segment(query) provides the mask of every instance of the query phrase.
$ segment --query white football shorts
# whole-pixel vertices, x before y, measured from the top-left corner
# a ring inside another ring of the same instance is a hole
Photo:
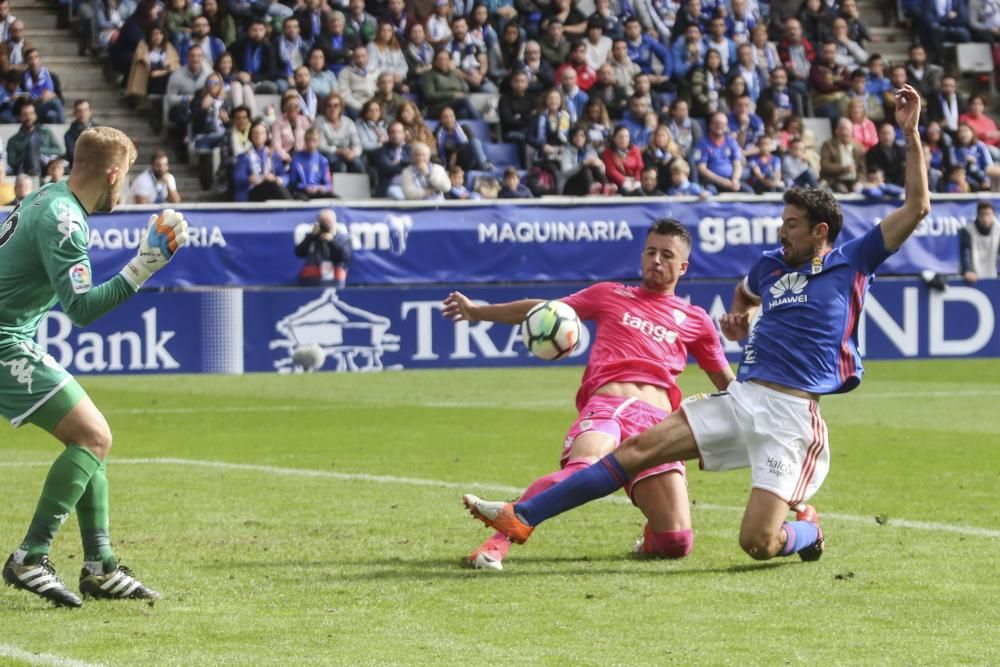
[[[751,467],[751,486],[769,491],[787,502],[791,508],[807,500],[819,490],[829,470],[828,432],[816,401],[788,395],[753,382],[733,382],[724,392],[681,404],[700,452],[702,470],[722,471]]]

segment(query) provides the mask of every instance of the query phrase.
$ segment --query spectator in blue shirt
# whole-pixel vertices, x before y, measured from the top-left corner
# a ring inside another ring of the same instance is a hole
[[[729,133],[729,121],[725,113],[717,112],[710,117],[708,133],[696,147],[692,159],[697,166],[700,182],[710,191],[714,193],[739,192],[753,193],[752,187],[742,181],[743,165],[743,158],[741,150],[735,139]]]
[[[751,111],[752,102],[748,95],[739,96],[733,106],[733,110],[728,115],[729,130],[745,156],[755,155],[757,151],[757,143],[759,138],[764,135],[764,124],[762,118]]]
[[[762,134],[757,141],[757,154],[748,159],[750,174],[749,182],[756,193],[781,192],[785,190],[782,173],[782,161],[777,155],[773,154],[773,143],[770,137]]]
[[[9,124],[19,123],[19,120],[17,112],[20,101],[27,99],[27,95],[21,88],[22,75],[17,71],[13,69],[6,72],[3,76],[3,84],[0,88],[0,123]]]
[[[620,124],[628,129],[631,137],[635,137],[644,131],[645,127],[645,118],[646,114],[649,110],[646,99],[642,96],[637,94],[631,97],[629,101],[629,110],[624,115]]]
[[[625,22],[625,38],[629,58],[633,63],[637,64],[642,72],[650,75],[651,84],[654,88],[666,90],[670,88],[670,74],[673,70],[671,53],[664,45],[649,35],[643,33],[641,24],[638,18],[631,16]],[[658,61],[661,68],[661,73],[657,73],[654,68],[654,61]]]
[[[333,196],[333,187],[328,159],[319,152],[319,131],[313,127],[305,132],[305,149],[297,152],[292,157],[288,187],[294,197],[301,199],[326,198]]]
[[[670,168],[671,185],[666,191],[667,196],[697,196],[703,199],[709,196],[708,191],[698,184],[690,181],[690,167],[685,160],[676,160],[671,163]]]
[[[968,182],[974,191],[991,190],[991,183],[1000,178],[1000,166],[995,164],[986,145],[975,137],[974,130],[967,123],[961,123],[956,134],[954,152],[955,165],[965,167]]]
[[[687,77],[691,70],[701,68],[707,52],[707,48],[702,38],[702,32],[698,24],[691,24],[685,30],[682,36],[675,41],[672,50],[672,70],[675,81]]]
[[[233,176],[234,198],[236,202],[257,201],[265,201],[275,199],[292,199],[286,187],[288,180],[283,162],[280,157],[270,146],[269,130],[263,122],[258,121],[250,128],[249,135],[252,146],[237,158]]]
[[[27,69],[24,74],[22,86],[34,102],[41,122],[46,123],[65,123],[65,115],[62,102],[57,95],[52,77],[48,70],[42,64],[39,52],[36,48],[31,47],[26,50],[24,54]]]

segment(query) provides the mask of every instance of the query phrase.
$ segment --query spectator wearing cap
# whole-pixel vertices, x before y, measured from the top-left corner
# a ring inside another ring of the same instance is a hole
[[[35,103],[41,122],[46,123],[63,123],[65,119],[65,114],[62,102],[57,95],[53,78],[49,71],[42,63],[39,51],[32,47],[25,51],[25,61],[27,66],[21,86]]]
[[[652,86],[659,89],[667,86],[673,69],[672,56],[670,50],[658,41],[647,34],[643,33],[639,20],[633,16],[628,18],[625,22],[625,37],[628,57],[633,63],[637,64],[642,72],[650,75]],[[654,66],[658,61],[660,72],[656,72]]]
[[[275,51],[272,45],[266,40],[266,26],[263,21],[255,19],[250,22],[245,38],[235,42],[232,49],[236,67],[238,80],[244,83],[251,83],[256,94],[273,94],[278,92],[277,79],[282,76],[278,69]]]

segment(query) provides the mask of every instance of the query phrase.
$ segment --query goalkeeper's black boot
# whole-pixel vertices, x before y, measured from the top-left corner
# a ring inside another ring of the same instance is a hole
[[[66,587],[56,574],[55,568],[46,555],[37,564],[20,564],[15,561],[13,553],[3,566],[2,575],[6,584],[32,593],[52,602],[57,606],[77,608],[82,607],[82,601],[77,595]]]
[[[821,528],[818,514],[813,506],[807,505],[801,510],[796,512],[796,520],[810,522],[815,524],[817,528],[817,539],[815,543],[799,551],[798,554],[803,561],[816,561],[820,559],[824,550],[824,540]]]
[[[80,590],[84,597],[93,597],[99,599],[144,599],[152,602],[161,598],[160,593],[148,588],[136,579],[128,568],[119,564],[113,571],[104,574],[96,575],[85,568],[81,571],[80,582]]]

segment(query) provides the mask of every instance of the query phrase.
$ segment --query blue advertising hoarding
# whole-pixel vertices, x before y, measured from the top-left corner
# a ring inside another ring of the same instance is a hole
[[[348,281],[353,285],[621,280],[638,279],[638,258],[648,225],[658,217],[673,216],[692,231],[693,245],[688,278],[735,278],[743,275],[762,250],[776,246],[782,206],[779,200],[685,202],[674,200],[632,202],[625,199],[579,206],[499,203],[488,205],[386,208],[335,206],[334,210],[356,249]],[[154,276],[150,287],[294,286],[302,261],[293,254],[294,243],[311,228],[318,208],[240,208],[195,208],[184,211],[191,224],[192,247],[179,254],[168,270]],[[914,275],[927,268],[940,273],[958,273],[958,231],[976,217],[974,200],[935,201],[932,212],[902,249],[885,264],[882,274]],[[132,257],[150,213],[132,211],[91,218],[90,250],[95,277],[112,275]],[[844,203],[844,228],[839,241],[849,240],[868,231],[897,205],[852,200]]]
[[[441,317],[441,302],[449,289],[433,287],[405,288],[248,290],[224,289],[193,292],[142,292],[84,330],[73,328],[65,315],[54,311],[43,322],[37,339],[56,360],[76,374],[112,373],[293,372],[292,353],[299,346],[317,344],[326,352],[325,370],[364,372],[401,369],[520,366],[547,364],[531,357],[521,343],[515,326],[487,323],[454,323]],[[875,282],[858,329],[863,353],[870,360],[959,356],[1000,357],[1000,340],[995,315],[1000,299],[1000,280],[983,281],[975,286],[953,285],[943,292],[929,291],[921,282],[907,279],[886,279]],[[537,286],[466,286],[463,291],[473,299],[496,303],[529,297],[558,298],[584,287],[585,283]],[[733,295],[733,282],[684,281],[678,290],[717,319],[727,310]],[[575,355],[559,364],[580,364],[586,361],[590,337],[585,334]],[[740,346],[727,342],[726,350],[735,361]]]

